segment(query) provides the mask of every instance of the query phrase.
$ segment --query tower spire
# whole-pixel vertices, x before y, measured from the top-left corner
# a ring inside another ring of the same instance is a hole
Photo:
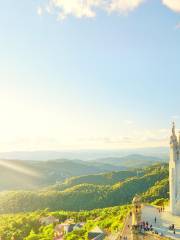
[[[176,134],[175,128],[175,124],[173,121],[172,126],[172,134],[170,140],[170,144],[171,142],[172,146],[177,146],[178,144],[178,140]]]
[[[175,122],[173,120],[172,125],[172,135],[175,136]]]

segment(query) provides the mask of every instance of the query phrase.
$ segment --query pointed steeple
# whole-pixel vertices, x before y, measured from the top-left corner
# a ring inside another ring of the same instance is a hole
[[[175,122],[172,122],[172,135],[175,136],[176,135],[175,132]]]
[[[172,134],[170,140],[170,144],[173,146],[177,147],[178,143],[178,141],[175,130],[175,124],[173,121],[172,126]]]

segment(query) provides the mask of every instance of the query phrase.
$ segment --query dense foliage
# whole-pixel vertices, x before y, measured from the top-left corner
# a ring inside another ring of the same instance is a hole
[[[167,199],[169,196],[169,182],[168,178],[166,178],[160,181],[155,183],[155,185],[151,187],[148,191],[144,193],[142,197],[143,197],[143,201],[148,202],[146,201],[151,202],[152,202],[158,199],[162,198]]]
[[[88,184],[89,183],[79,184],[74,186],[66,189],[63,191],[54,191],[50,190],[38,191],[29,191],[7,192],[0,193],[0,213],[7,213],[28,212],[49,208],[52,212],[60,209],[73,211],[86,210],[90,210],[96,208],[101,208],[120,205],[129,204],[136,193],[141,194],[146,193],[145,199],[153,200],[159,197],[157,189],[158,187],[158,183],[167,178],[168,174],[168,169],[166,165],[157,165],[155,166],[146,168],[145,170],[141,172],[140,176],[132,177],[128,178],[123,181],[121,179],[116,183],[112,185],[108,185]],[[164,182],[162,182],[160,195],[162,192],[167,193],[167,185],[163,185]],[[108,176],[114,176],[112,174]],[[163,197],[167,197],[164,194]]]
[[[31,190],[36,188],[45,187],[49,185],[52,185],[58,182],[61,182],[66,179],[71,177],[92,174],[102,173],[114,171],[127,170],[131,168],[136,168],[140,167],[149,166],[155,163],[160,161],[160,159],[148,156],[136,155],[131,155],[121,158],[112,158],[98,159],[95,161],[87,161],[75,160],[61,159],[46,161],[33,161],[11,160],[0,160],[0,173],[1,171],[0,180],[1,184],[0,187],[0,191],[5,190],[20,190],[27,189]],[[97,181],[96,184],[101,184],[100,181],[104,179],[99,179],[99,183]],[[108,182],[104,182],[104,184],[109,184]],[[105,176],[104,180],[108,179]],[[95,183],[93,182],[87,182],[88,183]]]
[[[59,219],[60,222],[64,222],[65,220],[70,218],[77,222],[85,222],[83,229],[75,230],[71,233],[67,234],[65,238],[66,240],[79,239],[87,239],[87,235],[88,231],[92,229],[94,226],[98,226],[105,230],[109,233],[119,229],[123,226],[123,222],[129,210],[129,206],[123,206],[121,207],[117,207],[101,209],[91,210],[93,211],[69,212],[62,211],[58,212],[48,212],[46,211],[20,214],[8,215],[1,215],[0,222],[0,235],[3,240],[15,239],[16,240],[52,240],[54,235],[54,231],[55,225],[51,225],[45,226],[41,225],[39,219],[43,216],[52,215]]]
[[[1,215],[0,220],[0,235],[2,240],[7,240],[11,239],[20,240],[34,240],[38,239],[45,240],[52,239],[52,238],[54,234],[54,226],[51,225],[47,226],[41,226],[39,220],[42,214],[42,213],[35,212],[33,213],[22,214],[12,215]]]
[[[77,176],[89,174],[100,173],[114,170],[119,168],[115,166],[108,165],[103,163],[96,166],[95,164],[81,161],[73,161],[62,159],[63,160],[41,161],[35,161],[3,160],[5,161],[0,160],[0,173],[1,171],[0,180],[1,184],[0,187],[0,191],[5,190],[13,190],[32,189],[40,187],[44,187],[48,185],[54,184],[65,179],[73,176]]]
[[[130,203],[135,194],[141,194],[143,201],[159,205],[165,204],[167,201],[169,188],[168,179],[168,166],[165,164],[160,164],[141,169],[128,171],[120,171],[101,174],[94,174],[70,178],[63,182],[41,190],[33,191],[9,191],[0,193],[0,235],[2,240],[53,240],[55,225],[50,224],[46,226],[41,225],[39,219],[43,216],[54,215],[61,223],[70,218],[77,222],[84,222],[85,224],[83,228],[75,230],[65,236],[65,240],[86,240],[88,233],[93,227],[97,225],[108,233],[121,229],[123,224],[124,219],[130,209],[130,205],[124,205]]]
[[[81,176],[69,178],[62,183],[59,183],[53,186],[49,187],[49,190],[56,190],[61,191],[79,184],[84,184],[84,183],[100,185],[112,185],[120,181],[122,181],[128,178],[132,177],[137,176],[137,170],[125,171],[125,170],[123,171],[117,171],[105,173],[88,175]],[[142,172],[141,174],[143,174]]]

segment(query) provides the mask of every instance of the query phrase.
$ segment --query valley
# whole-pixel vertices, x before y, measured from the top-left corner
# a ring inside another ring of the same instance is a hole
[[[20,240],[52,239],[54,235],[61,236],[61,226],[69,224],[74,226],[83,222],[83,227],[69,232],[62,238],[65,240],[81,240],[86,239],[91,230],[97,227],[103,230],[104,234],[112,239],[117,236],[123,227],[124,221],[130,208],[133,197],[137,194],[141,195],[143,201],[157,204],[167,201],[168,197],[168,164],[154,160],[146,160],[143,166],[141,166],[141,158],[138,164],[137,156],[130,156],[128,167],[123,164],[124,159],[118,160],[114,158],[110,165],[105,160],[97,162],[92,161],[86,162],[79,160],[69,161],[71,160],[33,161],[24,161],[18,160],[7,161],[9,165],[1,164],[1,168],[3,173],[0,177],[2,179],[8,176],[11,181],[4,181],[6,185],[2,182],[0,196],[0,235],[2,239],[7,240],[11,239]],[[44,225],[39,222],[41,218],[47,219],[53,216],[55,220],[51,221]],[[25,181],[21,181],[23,175]],[[53,238],[59,240],[59,237]]]

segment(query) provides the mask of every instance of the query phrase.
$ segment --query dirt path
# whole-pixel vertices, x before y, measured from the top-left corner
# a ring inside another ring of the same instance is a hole
[[[132,219],[131,215],[130,217],[129,215],[126,220],[124,228],[122,232],[122,240],[126,237],[127,237],[127,240],[131,240],[131,236],[132,238],[131,233]]]
[[[132,236],[131,238],[131,231],[132,221],[132,217],[130,216],[128,216],[125,221],[125,224],[123,229],[122,232],[118,233],[112,234],[105,239],[112,240],[124,240],[125,237],[127,237],[127,240],[131,240]]]

